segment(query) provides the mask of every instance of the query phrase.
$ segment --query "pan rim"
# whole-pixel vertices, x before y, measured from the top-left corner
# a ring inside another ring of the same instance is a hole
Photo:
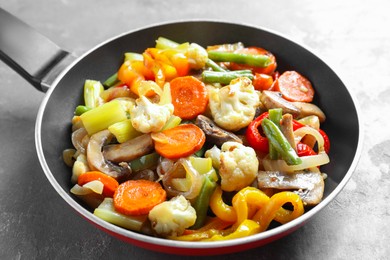
[[[47,92],[39,108],[36,120],[35,129],[35,143],[38,157],[42,168],[46,176],[51,184],[60,196],[76,211],[91,222],[102,228],[110,231],[124,237],[152,245],[162,245],[166,247],[176,248],[207,249],[232,247],[259,242],[287,232],[302,225],[324,208],[340,193],[352,176],[360,159],[363,143],[363,125],[361,122],[361,114],[360,107],[353,91],[347,87],[341,79],[339,74],[334,71],[327,61],[302,43],[273,30],[263,27],[239,22],[239,23],[220,20],[196,19],[190,19],[188,20],[176,20],[152,24],[136,29],[125,32],[104,41],[87,51],[68,66],[56,79]],[[97,217],[78,203],[67,193],[63,189],[54,177],[45,159],[41,138],[42,122],[46,106],[53,92],[56,88],[61,80],[75,65],[97,49],[119,38],[129,34],[159,26],[163,26],[180,23],[200,23],[198,22],[230,24],[247,27],[268,32],[284,39],[295,43],[305,49],[326,64],[341,81],[345,87],[354,104],[358,122],[358,142],[354,157],[345,175],[333,191],[319,204],[298,218],[290,222],[258,234],[242,238],[232,240],[209,242],[195,242],[170,240],[148,236],[113,225]]]

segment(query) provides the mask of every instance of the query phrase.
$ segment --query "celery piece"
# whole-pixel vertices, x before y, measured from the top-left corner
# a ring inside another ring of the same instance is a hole
[[[173,115],[171,115],[171,116],[165,124],[161,131],[165,130],[170,129],[177,126],[181,123],[181,118],[177,116]]]
[[[112,198],[105,198],[101,204],[94,211],[94,215],[108,222],[121,227],[134,231],[140,231],[143,225],[147,219],[147,215],[134,216],[130,216],[126,215],[116,212],[114,207]]]
[[[156,166],[157,166],[160,156],[155,151],[154,153],[148,154],[129,162],[130,168],[135,172],[140,171],[146,169],[152,168]]]
[[[129,61],[136,60],[143,61],[143,55],[139,53],[130,52],[126,52],[124,55],[124,62]]]
[[[179,46],[179,43],[177,43],[169,39],[163,37],[159,37],[156,41],[156,48],[159,49],[168,49],[175,48]]]
[[[84,113],[80,116],[82,122],[89,135],[90,135],[108,128],[111,125],[118,122],[126,120],[127,116],[126,112],[120,102],[116,100],[114,100],[100,106],[90,110]]]
[[[211,158],[203,158],[191,156],[190,159],[190,161],[192,165],[200,174],[204,174],[208,172],[212,169],[212,162]]]
[[[103,86],[99,81],[93,80],[86,80],[84,84],[84,98],[85,106],[89,108],[94,108],[100,105],[100,94],[104,91],[104,87]]]
[[[116,138],[119,143],[123,143],[129,140],[141,135],[143,133],[138,132],[133,126],[131,122],[131,119],[126,119],[126,120],[115,123],[109,126],[108,129]]]
[[[216,181],[219,179],[215,170],[212,166],[212,159],[210,158],[206,158],[191,156],[190,159],[190,161],[193,167],[201,174],[206,176],[211,179],[209,180]]]

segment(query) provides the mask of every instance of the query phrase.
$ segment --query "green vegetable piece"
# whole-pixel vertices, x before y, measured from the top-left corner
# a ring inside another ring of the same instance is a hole
[[[213,60],[209,59],[208,59],[206,63],[206,65],[210,67],[210,69],[211,67],[213,71],[221,72],[225,72],[226,70],[221,67],[216,63]]]
[[[226,71],[222,72],[214,71],[203,71],[202,76],[203,81],[207,83],[213,83],[230,84],[231,80],[232,80],[239,77],[247,77],[252,80],[253,79],[253,75],[251,71],[249,70],[239,70],[237,71]]]
[[[157,166],[160,156],[155,152],[154,153],[148,154],[134,160],[129,163],[131,169],[135,172],[140,171],[146,169],[152,168],[156,166]]]
[[[173,41],[169,39],[163,37],[159,37],[156,41],[156,48],[159,49],[171,49],[175,48],[179,46],[179,43]]]
[[[124,62],[128,61],[128,60],[132,61],[133,60],[143,61],[143,55],[139,53],[130,52],[126,52],[124,55]]]
[[[91,109],[87,107],[82,105],[80,105],[76,107],[74,114],[77,116],[79,116],[86,112],[90,110]]]
[[[115,73],[103,82],[103,85],[108,88],[113,86],[117,84],[118,82],[119,84],[119,81],[117,77],[117,73]]]
[[[109,126],[108,129],[116,138],[119,143],[123,143],[138,136],[142,135],[142,133],[137,131],[133,126],[131,120],[132,119],[126,119],[126,120],[115,123]]]
[[[280,121],[282,117],[282,109],[280,108],[277,108],[273,109],[269,109],[269,118],[280,130]],[[270,141],[269,144],[269,153],[270,159],[274,160],[278,159],[279,156],[277,151],[274,147]]]
[[[86,80],[84,84],[84,98],[85,106],[89,108],[94,108],[99,106],[100,98],[100,94],[104,91],[104,87],[103,86],[99,81],[91,80]]]
[[[209,58],[215,61],[220,62],[233,62],[241,64],[244,64],[257,67],[267,67],[271,62],[271,61],[269,57],[265,55],[256,55],[241,53],[228,52],[214,51],[209,51],[208,54]]]
[[[147,219],[147,215],[134,216],[130,216],[126,215],[116,212],[114,207],[112,198],[105,198],[101,204],[94,211],[94,215],[108,222],[127,229],[134,231],[141,231],[143,225]]]
[[[113,100],[98,107],[91,109],[80,116],[82,122],[89,135],[90,135],[108,128],[109,126],[113,124],[127,119],[127,115],[125,110],[119,101]]]
[[[302,162],[301,158],[299,158],[295,151],[291,146],[277,125],[270,120],[266,118],[264,118],[261,124],[264,133],[273,146],[277,151],[281,157],[285,160],[288,165],[298,165],[302,163]]]
[[[180,117],[173,115],[171,115],[171,116],[168,120],[164,126],[161,131],[165,130],[170,129],[177,126],[181,123],[182,119]]]
[[[216,182],[211,180],[210,178],[206,177],[204,180],[200,193],[196,199],[193,205],[194,208],[196,212],[197,216],[195,224],[190,228],[192,229],[197,229],[203,226],[207,216],[207,213],[209,206],[210,199],[217,185]]]

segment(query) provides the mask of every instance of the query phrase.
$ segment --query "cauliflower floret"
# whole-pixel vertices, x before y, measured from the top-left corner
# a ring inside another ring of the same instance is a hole
[[[255,90],[250,79],[245,77],[240,78],[237,78],[231,81],[230,85],[225,86],[220,89],[216,88],[209,90],[209,104],[211,113],[215,122],[221,127],[227,130],[236,131],[248,125],[254,119],[256,108],[260,104],[259,95]]]
[[[189,202],[184,196],[180,195],[171,199],[155,206],[149,213],[148,217],[151,222],[153,228],[157,234],[164,236],[178,236],[182,234],[187,227],[193,226],[196,220],[196,212]]]
[[[207,158],[211,158],[212,162],[212,166],[217,169],[221,168],[220,167],[220,157],[221,151],[218,147],[214,145],[213,147],[205,152],[205,157]]]
[[[148,100],[145,96],[142,96],[136,100],[136,106],[132,109],[130,113],[133,127],[138,131],[143,133],[147,133],[160,131],[172,114],[174,109],[173,105],[171,103],[162,105],[153,103]]]
[[[196,70],[199,69],[203,68],[205,66],[208,59],[208,54],[206,50],[201,46],[195,43],[191,43],[187,51],[186,55],[187,57],[191,68]]]
[[[227,191],[238,191],[247,186],[251,184],[255,179],[257,175],[258,171],[259,163],[255,151],[250,147],[245,146],[237,142],[233,142],[229,141],[224,143],[221,148],[219,173],[221,177],[221,186],[222,190]]]

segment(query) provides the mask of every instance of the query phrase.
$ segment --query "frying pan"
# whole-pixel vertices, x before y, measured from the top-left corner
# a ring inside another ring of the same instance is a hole
[[[125,33],[102,43],[78,58],[65,51],[4,10],[0,9],[0,58],[21,75],[39,90],[47,92],[37,115],[35,134],[36,148],[40,162],[46,176],[53,187],[58,193],[74,210],[99,228],[116,237],[135,245],[152,250],[174,254],[203,255],[222,254],[240,251],[263,245],[287,235],[303,225],[335,198],[350,178],[357,164],[362,145],[362,132],[356,100],[334,71],[321,59],[306,48],[277,33],[255,26],[219,21],[183,21],[160,24]],[[82,103],[82,87],[85,79],[105,80],[119,68],[124,53],[128,51],[141,52],[146,48],[154,45],[160,35],[178,42],[195,42],[203,46],[242,41],[247,46],[260,46],[271,51],[277,58],[279,71],[296,70],[310,79],[316,90],[314,103],[321,107],[327,116],[327,120],[323,127],[331,139],[330,163],[322,167],[323,171],[329,175],[326,181],[323,201],[309,210],[302,216],[284,225],[276,226],[265,232],[248,237],[226,241],[208,242],[194,242],[172,241],[148,236],[123,229],[97,218],[93,213],[71,194],[70,169],[63,163],[61,154],[64,149],[72,147],[70,139],[71,131],[70,121],[76,106]],[[20,41],[22,34],[24,41]]]

